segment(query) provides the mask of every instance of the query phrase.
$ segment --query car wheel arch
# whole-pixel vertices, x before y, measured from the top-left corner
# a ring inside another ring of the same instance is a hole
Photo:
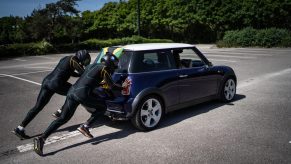
[[[224,86],[224,84],[226,81],[227,80],[231,78],[234,79],[235,84],[237,87],[237,79],[235,75],[235,74],[228,73],[227,75],[226,73],[220,82],[219,87],[217,93],[217,98],[220,99],[220,95],[221,91]]]
[[[219,66],[217,67],[221,69],[223,73],[222,76],[223,76],[221,80],[220,79],[218,88],[217,92],[217,94],[218,96],[221,89],[222,88],[224,83],[226,79],[231,78],[233,78],[237,86],[237,78],[234,71],[231,67],[225,66]]]
[[[137,108],[139,104],[143,99],[143,98],[153,95],[153,96],[157,96],[162,101],[161,104],[162,102],[164,112],[167,112],[165,111],[166,107],[166,104],[164,96],[162,96],[162,94],[160,90],[161,89],[155,88],[148,88],[146,89],[145,89],[138,94],[134,99],[133,103],[132,104],[132,110],[133,110],[131,114],[132,115],[134,115],[137,110]]]

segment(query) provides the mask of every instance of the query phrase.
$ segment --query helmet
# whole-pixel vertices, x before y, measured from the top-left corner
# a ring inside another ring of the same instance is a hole
[[[91,59],[90,55],[87,50],[79,50],[75,55],[78,59],[81,64],[85,66],[89,65],[91,61]]]
[[[107,52],[101,59],[101,63],[105,63],[103,64],[111,70],[109,71],[113,71],[112,72],[117,68],[118,68],[118,63],[119,61],[117,57],[113,54],[109,52]]]

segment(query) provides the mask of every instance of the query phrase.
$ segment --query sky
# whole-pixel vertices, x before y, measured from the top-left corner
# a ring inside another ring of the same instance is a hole
[[[12,15],[13,16],[19,16],[23,17],[31,14],[32,10],[36,8],[41,8],[45,7],[45,4],[57,2],[59,0],[0,0],[0,17],[8,16]],[[79,5],[75,7],[79,10],[82,11],[88,10],[93,11],[100,9],[105,3],[112,1],[120,1],[118,0],[81,0],[77,2],[78,4]]]

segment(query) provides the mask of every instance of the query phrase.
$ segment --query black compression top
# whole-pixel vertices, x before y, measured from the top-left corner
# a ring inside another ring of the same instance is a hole
[[[50,74],[46,76],[46,79],[54,83],[60,83],[60,84],[65,82],[71,77],[69,76],[78,77],[84,72],[84,69],[82,65],[80,65],[76,57],[74,56],[67,56],[62,58],[54,69]],[[77,72],[74,71],[76,70]]]
[[[73,85],[75,88],[88,87],[93,89],[102,85],[104,85],[108,86],[108,89],[118,90],[122,90],[122,87],[114,83],[114,82],[111,77],[111,76],[108,72],[107,67],[102,65],[99,65],[95,63],[87,67],[85,71],[75,84]]]

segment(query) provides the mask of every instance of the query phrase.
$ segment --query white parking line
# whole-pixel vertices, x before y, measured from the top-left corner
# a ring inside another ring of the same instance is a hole
[[[42,85],[41,84],[33,81],[21,78],[11,75],[4,74],[0,74],[0,76],[4,76],[13,78],[24,81],[34,84],[38,85]]]
[[[228,60],[218,59],[209,58],[209,61],[216,61],[229,62],[237,62],[233,60]]]
[[[63,140],[68,139],[70,138],[78,135],[81,134],[79,131],[76,130],[65,134],[63,134],[59,136],[53,136],[47,139],[45,145],[47,145]],[[34,144],[32,143],[28,143],[28,144],[17,146],[17,150],[20,152],[24,152],[28,151],[33,150],[33,148]]]
[[[26,61],[27,61],[27,60],[16,58],[17,59],[12,59],[16,61],[22,61],[20,62]]]
[[[13,76],[24,75],[33,74],[47,72],[51,71],[53,69],[49,69],[47,70],[38,71],[30,72],[26,72],[14,74],[9,74]],[[8,77],[6,75],[0,74],[0,78],[3,77]]]
[[[269,57],[274,55],[272,54],[261,54],[250,52],[241,52],[225,51],[205,51],[204,54],[220,54],[229,55],[244,56],[264,56]]]
[[[255,57],[244,56],[240,56],[226,55],[215,55],[205,54],[206,57],[211,57],[226,58],[230,58],[245,59],[254,59],[258,57]]]
[[[52,70],[53,68],[52,67],[48,67],[38,66],[33,66],[31,67],[30,65],[29,67],[24,67],[26,68],[28,68],[32,69],[30,68],[35,69],[48,69]]]
[[[45,145],[49,145],[53,143],[54,143],[71,138],[77,136],[81,134],[78,130],[74,130],[76,131],[69,132],[58,136],[54,136],[50,137],[46,140]],[[100,126],[93,128],[90,129],[90,131],[94,136],[94,133],[101,133],[99,132],[106,133],[111,133],[116,132],[121,130],[119,129],[110,127],[103,125],[101,126]],[[28,144],[17,146],[17,150],[22,153],[25,152],[33,150],[34,143],[28,143]]]
[[[34,74],[39,73],[48,72],[52,70],[53,69],[51,69],[47,70],[37,71],[31,72],[27,72],[15,74],[10,74],[14,76],[23,75]]]
[[[45,56],[33,56],[31,57],[37,58],[41,58],[46,59],[55,60],[57,58]]]
[[[25,64],[20,65],[8,66],[4,66],[0,67],[0,69],[4,69],[15,68],[21,68],[31,66],[43,65],[54,64],[58,63],[58,61],[54,61],[56,62],[47,62],[39,63]]]

